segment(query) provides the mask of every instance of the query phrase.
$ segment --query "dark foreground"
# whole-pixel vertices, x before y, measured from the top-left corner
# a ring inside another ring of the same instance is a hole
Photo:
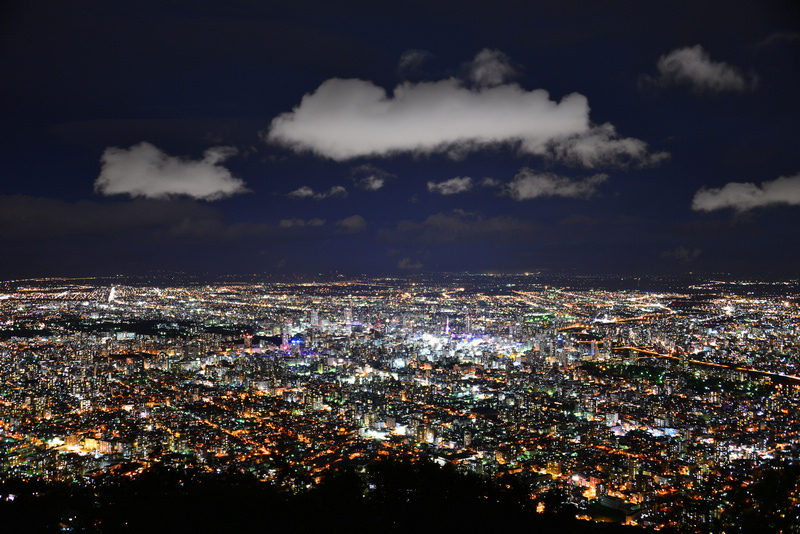
[[[0,486],[0,516],[6,532],[26,532],[167,533],[311,531],[344,532],[429,532],[445,530],[449,532],[496,532],[500,529],[521,529],[526,532],[587,532],[592,533],[647,532],[643,529],[575,520],[575,511],[563,506],[556,495],[534,502],[513,478],[495,481],[427,463],[379,461],[367,467],[368,475],[358,473],[356,468],[337,471],[304,492],[292,493],[273,487],[247,475],[218,475],[159,467],[151,469],[134,478],[110,477],[90,485],[5,481]]]

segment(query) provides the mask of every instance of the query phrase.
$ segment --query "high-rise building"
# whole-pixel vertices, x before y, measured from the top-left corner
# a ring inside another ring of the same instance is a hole
[[[282,348],[285,350],[289,345],[289,327],[290,323],[287,322],[282,325]]]

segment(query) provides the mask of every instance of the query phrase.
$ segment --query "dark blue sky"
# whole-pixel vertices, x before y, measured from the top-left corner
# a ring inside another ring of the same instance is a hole
[[[793,2],[396,2],[388,9],[371,2],[92,2],[14,2],[0,14],[0,184],[0,278],[141,273],[153,269],[219,273],[400,273],[462,270],[511,272],[549,270],[587,273],[656,274],[688,271],[796,275],[800,257],[800,20]]]

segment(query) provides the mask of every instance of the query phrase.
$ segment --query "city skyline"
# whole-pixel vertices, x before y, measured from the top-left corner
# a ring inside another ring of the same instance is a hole
[[[242,1],[219,6],[209,2],[81,3],[17,3],[5,10],[0,62],[4,69],[0,207],[1,280],[28,277],[139,274],[152,270],[221,273],[384,273],[565,271],[578,273],[669,274],[688,272],[729,272],[738,276],[793,275],[798,261],[800,186],[798,87],[800,39],[797,11],[789,2],[720,4],[670,3],[519,3],[407,2],[390,9],[357,2],[302,2],[268,7]]]
[[[631,532],[790,531],[798,524],[800,493],[800,362],[798,358],[798,282],[729,282],[696,277],[656,290],[613,287],[609,278],[458,274],[447,276],[345,279],[299,282],[234,279],[200,283],[196,277],[124,280],[99,278],[30,280],[0,283],[0,511],[6,521],[34,531],[57,527],[64,531],[240,531],[263,519],[307,531],[292,502],[315,511],[313,522],[343,521],[353,530],[405,531],[417,526],[479,532],[519,524],[546,530],[619,532],[597,520],[640,526]],[[204,513],[180,513],[181,504]]]

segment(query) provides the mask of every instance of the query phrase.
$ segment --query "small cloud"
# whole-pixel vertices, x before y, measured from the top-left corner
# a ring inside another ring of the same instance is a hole
[[[449,195],[462,193],[468,191],[473,188],[472,178],[468,177],[456,177],[437,183],[431,181],[427,182],[427,188],[429,192],[435,192],[444,195]]]
[[[242,193],[249,192],[243,180],[233,177],[230,171],[218,164],[238,153],[235,147],[213,147],[206,150],[201,160],[190,160],[168,155],[150,143],[142,142],[127,149],[115,147],[108,147],[101,157],[101,172],[94,185],[95,192],[106,196],[124,194],[133,198],[140,197],[155,199],[161,199],[183,196],[204,200],[215,200]]]
[[[497,50],[492,50],[487,48],[478,53],[469,66],[469,73],[470,79],[476,87],[492,87],[501,85],[513,78],[516,73],[507,55]]]
[[[738,68],[723,62],[716,62],[711,60],[709,55],[699,44],[692,47],[680,48],[660,57],[657,66],[659,73],[659,78],[655,79],[649,77],[645,78],[652,83],[663,86],[670,85],[689,85],[695,93],[729,91],[742,92],[755,89],[758,83],[758,77],[753,73],[745,74]]]
[[[332,186],[327,192],[319,194],[316,198],[321,199],[331,197],[343,197],[347,196],[347,192],[345,188],[341,186]]]
[[[345,188],[341,186],[333,186],[328,191],[316,193],[313,189],[307,186],[302,186],[286,195],[290,198],[294,198],[298,199],[307,198],[312,198],[315,200],[320,200],[331,197],[343,197],[347,196],[347,192]]]
[[[376,191],[382,188],[388,180],[396,177],[395,175],[381,169],[371,164],[364,164],[351,169],[351,174],[357,187],[369,191]]]
[[[307,186],[301,186],[301,187],[287,194],[291,198],[304,198],[313,197],[314,193],[313,189]]]
[[[365,219],[359,215],[353,215],[336,222],[336,225],[340,227],[342,232],[348,234],[353,234],[363,232],[366,228],[367,225]]]
[[[397,263],[397,268],[405,270],[419,270],[424,266],[418,261],[414,262],[408,257],[404,257]]]
[[[669,158],[669,154],[665,152],[649,153],[648,144],[641,140],[632,138],[620,138],[616,132],[613,125],[608,123],[592,127],[589,131],[553,141],[552,145],[555,158],[567,164],[589,168],[606,167],[611,166],[623,168],[633,165],[639,167],[654,166]]]
[[[744,212],[752,209],[780,205],[786,205],[795,206],[800,205],[800,174],[790,177],[780,177],[775,180],[764,182],[759,186],[753,183],[731,182],[720,188],[702,188],[696,192],[692,204],[692,209],[696,211],[710,211],[731,208],[739,212]]]
[[[323,219],[315,218],[307,220],[296,218],[290,219],[284,219],[280,220],[279,225],[282,228],[305,227],[314,227],[321,226],[325,224],[325,220]]]
[[[691,250],[685,247],[678,247],[671,251],[661,252],[660,257],[665,258],[671,258],[683,263],[688,263],[700,256],[702,251],[698,247]]]
[[[484,177],[480,183],[481,186],[486,187],[498,187],[502,185],[502,182],[494,178],[490,177]]]
[[[572,180],[568,178],[550,173],[541,173],[528,168],[523,168],[505,188],[505,193],[512,198],[519,201],[532,199],[540,197],[548,197],[557,196],[571,198],[589,198],[595,193],[598,185],[608,180],[608,174],[597,174],[581,180]]]

